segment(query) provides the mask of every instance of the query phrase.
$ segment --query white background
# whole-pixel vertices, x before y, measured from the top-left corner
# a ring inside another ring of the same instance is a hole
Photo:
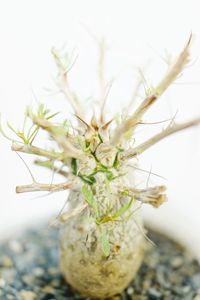
[[[151,84],[156,84],[164,73],[167,67],[162,58],[167,54],[176,55],[185,44],[192,30],[194,37],[192,48],[192,58],[190,67],[186,69],[184,74],[165,94],[146,116],[145,120],[158,121],[172,117],[178,109],[177,121],[184,121],[200,115],[200,34],[199,1],[169,1],[148,1],[86,0],[74,1],[28,0],[8,1],[0,1],[0,109],[4,123],[9,119],[18,128],[22,122],[23,113],[26,106],[35,101],[34,97],[41,101],[45,101],[49,107],[59,107],[63,110],[69,111],[65,101],[56,95],[49,97],[42,87],[52,87],[52,77],[55,73],[55,68],[50,52],[52,46],[61,47],[65,42],[71,47],[75,47],[79,54],[77,63],[71,73],[73,86],[86,98],[95,91],[97,50],[96,44],[88,33],[90,30],[95,36],[106,38],[109,48],[107,63],[107,74],[116,75],[116,82],[110,95],[108,109],[118,108],[128,100],[138,76],[135,67],[144,67],[148,62],[147,75],[147,81]],[[169,201],[158,210],[144,207],[144,214],[147,221],[157,229],[172,235],[184,243],[200,258],[200,128],[195,128],[169,138],[149,150],[141,158],[141,166],[145,169],[159,174],[167,178],[166,182],[151,176],[150,184],[160,183],[167,184]],[[0,183],[1,187],[0,202],[0,231],[1,237],[5,237],[13,231],[19,228],[25,228],[24,224],[36,224],[49,215],[57,214],[66,199],[66,193],[56,194],[52,196],[34,199],[35,195],[15,195],[15,185],[30,183],[31,179],[21,160],[10,149],[10,143],[0,136]],[[32,167],[29,157],[23,155],[24,159],[29,163],[36,178],[43,182],[49,182],[51,177],[46,171]],[[151,132],[143,128],[141,132],[141,138],[147,136]],[[160,126],[154,125],[153,133],[159,131]]]

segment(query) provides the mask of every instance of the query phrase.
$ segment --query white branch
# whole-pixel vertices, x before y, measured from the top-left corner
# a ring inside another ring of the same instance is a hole
[[[147,203],[157,208],[165,202],[167,201],[167,198],[165,194],[162,193],[166,191],[166,187],[162,185],[160,186],[158,186],[145,189],[137,189],[129,187],[125,188],[129,193],[129,194],[133,196],[135,200],[139,201],[143,203]]]
[[[45,184],[34,182],[32,184],[19,186],[16,187],[16,193],[34,192],[41,191],[45,191],[54,192],[63,191],[69,189],[73,189],[74,187],[74,185],[70,182],[66,182],[58,184]]]
[[[12,144],[11,150],[15,151],[29,154],[33,154],[35,155],[45,157],[54,160],[63,161],[64,159],[64,154],[62,153],[50,151],[45,150],[31,145],[26,145]]]
[[[47,131],[58,144],[58,145],[62,147],[68,157],[70,157],[77,158],[81,156],[82,152],[72,145],[72,143],[68,141],[67,137],[60,132],[59,131],[60,128],[56,126],[55,126],[48,121],[34,116],[31,116],[32,120],[34,123],[42,128]]]
[[[153,104],[166,90],[178,76],[183,70],[186,65],[189,61],[189,52],[192,35],[191,35],[186,45],[183,50],[180,54],[177,59],[169,70],[165,77],[164,77],[155,89],[155,91],[144,100],[131,117],[126,120],[122,125],[117,128],[111,142],[115,145],[119,143],[125,133],[130,130],[134,130],[135,128],[141,120],[143,116],[146,112]]]
[[[145,142],[139,145],[135,148],[128,150],[121,154],[121,158],[122,160],[129,159],[142,153],[149,148],[163,139],[172,134],[177,132],[191,127],[196,126],[200,124],[200,118],[198,118],[191,121],[181,124],[175,125],[164,130],[151,138]]]

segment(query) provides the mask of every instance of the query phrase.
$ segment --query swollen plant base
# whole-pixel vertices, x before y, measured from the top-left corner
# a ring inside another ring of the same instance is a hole
[[[97,226],[93,223],[89,224],[84,222],[84,216],[75,217],[61,228],[60,241],[60,268],[67,282],[80,294],[87,297],[96,298],[96,296],[103,299],[119,294],[127,287],[131,280],[135,277],[143,259],[145,243],[143,234],[141,232],[141,222],[138,215],[126,222],[121,222],[118,224],[107,224],[107,231],[109,232],[110,252],[108,258],[103,254],[102,249],[101,233]]]

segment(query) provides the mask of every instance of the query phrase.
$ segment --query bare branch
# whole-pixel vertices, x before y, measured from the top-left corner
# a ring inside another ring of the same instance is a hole
[[[16,193],[34,192],[41,191],[45,191],[54,192],[63,191],[68,189],[72,189],[74,186],[71,182],[67,182],[58,184],[45,184],[34,182],[32,184],[19,186],[16,187]]]
[[[115,133],[111,142],[115,145],[119,143],[125,133],[131,129],[134,130],[135,128],[141,120],[143,116],[146,112],[153,104],[166,90],[178,76],[183,70],[186,65],[189,61],[189,50],[192,37],[192,35],[190,35],[190,37],[186,45],[183,50],[180,54],[177,59],[169,70],[165,77],[161,81],[155,89],[155,91],[144,100],[131,117],[126,120],[119,128],[117,128]]]
[[[138,189],[127,187],[129,188],[125,188],[129,193],[129,194],[133,196],[135,200],[139,201],[143,203],[147,203],[157,208],[165,202],[167,201],[167,198],[165,194],[162,193],[166,191],[166,187],[162,185],[160,186],[158,186],[145,189]]]
[[[144,73],[148,65],[147,63],[142,69],[140,68],[138,69],[139,77],[137,80],[136,84],[133,90],[131,98],[125,110],[125,114],[127,115],[129,114],[136,99],[138,95],[140,89],[145,80],[144,77],[143,73]]]
[[[121,154],[121,158],[122,160],[129,159],[142,153],[149,148],[158,142],[170,135],[177,132],[191,127],[196,126],[200,124],[200,118],[198,118],[191,121],[181,124],[175,125],[171,127],[169,127],[164,130],[151,138],[145,142],[139,145],[135,148],[128,150]]]
[[[32,154],[48,158],[53,160],[64,161],[65,158],[64,153],[49,151],[33,146],[29,145],[25,145],[13,144],[12,145],[11,149],[14,151],[21,152],[29,154]]]
[[[57,126],[54,126],[53,124],[46,120],[39,118],[35,116],[32,116],[33,123],[39,126],[43,129],[47,131],[58,144],[60,146],[61,146],[66,153],[68,157],[70,157],[77,158],[81,156],[82,152],[72,145],[67,139],[66,135],[62,134],[64,133],[59,131],[62,129]]]
[[[105,57],[106,47],[106,43],[104,39],[100,39],[102,40],[98,41],[99,49],[99,57],[98,68],[99,82],[100,92],[101,96],[103,96],[105,88],[106,83],[105,76]]]
[[[52,48],[52,53],[56,64],[58,69],[58,84],[57,84],[61,92],[65,95],[67,99],[70,103],[72,107],[76,114],[83,118],[82,114],[82,110],[80,104],[78,100],[78,96],[76,94],[71,88],[69,85],[68,79],[68,75],[67,77],[69,71],[72,67],[73,66],[76,59],[74,61],[70,67],[70,69],[66,64],[66,62],[63,62],[63,61],[58,51],[54,48]]]
[[[105,115],[105,110],[106,102],[108,98],[110,91],[112,87],[113,81],[111,81],[106,85],[105,86],[104,91],[105,91],[103,96],[102,94],[101,105],[101,110],[100,108],[101,113],[100,120],[102,125],[103,123],[104,125]]]

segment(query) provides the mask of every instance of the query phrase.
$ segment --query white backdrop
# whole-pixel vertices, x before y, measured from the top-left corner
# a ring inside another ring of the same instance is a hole
[[[89,30],[98,37],[105,37],[109,47],[107,66],[108,74],[116,74],[116,83],[110,95],[108,107],[111,110],[128,100],[137,77],[136,67],[142,67],[148,62],[147,79],[150,84],[157,83],[167,68],[162,58],[167,54],[177,55],[187,40],[192,30],[195,37],[192,47],[192,61],[182,77],[173,85],[147,115],[148,120],[155,121],[166,119],[172,116],[178,111],[177,120],[186,120],[200,115],[200,64],[199,60],[200,46],[200,36],[199,1],[178,1],[142,0],[138,1],[94,0],[77,1],[59,0],[24,0],[12,1],[0,1],[0,109],[3,121],[10,120],[16,127],[20,125],[24,110],[27,105],[34,102],[34,96],[40,101],[45,101],[49,107],[60,107],[62,111],[69,109],[61,97],[53,96],[49,97],[42,88],[52,86],[51,76],[55,73],[55,69],[50,52],[52,46],[62,46],[65,42],[71,47],[75,47],[80,56],[71,74],[73,86],[85,97],[90,96],[95,88],[95,80],[97,49],[95,42],[88,33]],[[200,258],[200,178],[199,174],[200,166],[200,128],[195,128],[169,138],[149,150],[146,154],[141,157],[141,166],[145,169],[159,174],[167,178],[166,182],[152,177],[151,182],[167,184],[169,201],[158,210],[152,208],[144,207],[144,214],[147,221],[154,227],[174,236],[184,243]],[[43,198],[33,199],[36,195],[15,195],[15,185],[31,182],[29,175],[21,161],[15,153],[11,152],[9,142],[0,137],[0,176],[1,180],[0,213],[0,233],[2,238],[18,228],[25,228],[25,224],[36,224],[41,220],[49,215],[58,213],[66,198],[66,194],[62,193]],[[38,180],[49,182],[51,176],[45,171],[30,167]],[[142,129],[140,137],[145,137],[147,133]],[[23,156],[27,162],[31,162],[28,156]],[[153,128],[154,132],[159,130],[159,126]]]

